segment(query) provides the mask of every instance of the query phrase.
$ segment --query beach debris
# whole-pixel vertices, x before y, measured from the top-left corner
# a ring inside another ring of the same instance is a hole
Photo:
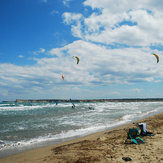
[[[121,158],[125,161],[130,161],[133,160],[129,157],[123,157]]]
[[[159,56],[157,54],[153,53],[153,54],[156,58],[157,60],[157,64],[159,61]]]
[[[64,81],[64,76],[62,74],[62,78]]]
[[[79,57],[78,56],[74,56],[71,58],[76,58],[77,62],[78,65],[79,62]]]

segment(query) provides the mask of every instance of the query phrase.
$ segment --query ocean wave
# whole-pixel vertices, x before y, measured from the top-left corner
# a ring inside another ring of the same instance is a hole
[[[35,104],[27,105],[20,104],[18,105],[11,105],[13,106],[9,105],[1,105],[0,110],[1,111],[18,111],[31,110],[38,109],[53,108],[64,108],[68,107],[71,108],[72,104],[70,103],[66,103],[64,104],[57,104],[59,105],[53,104],[46,104],[38,105],[40,104],[36,105]]]
[[[26,148],[26,149],[30,147],[39,145],[47,143],[53,141],[53,143],[58,142],[65,141],[67,139],[71,138],[84,136],[98,131],[103,130],[109,127],[114,127],[112,126],[120,124],[123,122],[115,122],[115,124],[111,124],[111,123],[107,125],[96,126],[92,126],[85,128],[78,129],[74,130],[65,131],[65,132],[63,131],[60,133],[54,135],[51,133],[45,136],[40,136],[36,138],[33,138],[29,140],[24,140],[15,142],[7,141],[1,141],[4,143],[0,144],[0,151],[3,152],[7,150],[11,150],[19,148],[19,149]]]
[[[14,142],[8,141],[2,142],[4,143],[0,145],[0,150],[1,152],[5,152],[7,150],[22,149],[22,148],[26,149],[31,148],[34,146],[36,147],[37,145],[40,146],[42,145],[40,144],[44,144],[49,142],[53,142],[53,144],[56,142],[66,141],[66,140],[71,138],[72,139],[75,137],[79,137],[83,136],[100,131],[114,127],[120,125],[124,124],[126,121],[127,123],[126,119],[122,119],[120,120],[110,121],[110,122],[103,124],[105,123],[98,125],[100,124],[96,124],[96,125],[83,128],[72,130],[65,131],[61,131],[60,133],[54,135],[53,133],[49,133],[48,135],[44,136],[39,136],[35,138],[33,138],[29,140],[25,140]]]
[[[0,104],[0,108],[6,106],[6,107],[9,106],[15,106],[15,104]]]

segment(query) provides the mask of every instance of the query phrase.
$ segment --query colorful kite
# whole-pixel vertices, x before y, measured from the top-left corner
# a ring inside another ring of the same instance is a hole
[[[79,62],[79,57],[77,56],[73,56],[74,59],[75,57],[77,61],[77,65]]]
[[[156,58],[157,60],[157,64],[159,61],[159,56],[157,54],[153,53],[153,54]]]

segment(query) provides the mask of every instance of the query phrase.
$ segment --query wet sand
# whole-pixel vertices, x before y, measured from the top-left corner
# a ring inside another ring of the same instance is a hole
[[[126,162],[121,158],[128,157],[132,159],[132,160],[128,162],[137,163],[163,163],[163,113],[156,115],[140,120],[133,123],[127,124],[114,129],[96,133],[88,136],[63,143],[40,148],[33,149],[25,152],[6,157],[0,159],[0,163],[43,163],[41,162],[48,163],[121,163]],[[147,125],[147,129],[156,135],[152,136],[148,136],[142,137],[145,142],[146,143],[137,145],[135,144],[131,144],[129,139],[126,141],[128,129],[131,128],[137,128],[137,123],[146,121]]]

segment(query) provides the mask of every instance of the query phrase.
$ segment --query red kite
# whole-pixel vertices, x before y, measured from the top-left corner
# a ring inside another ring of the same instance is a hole
[[[64,81],[64,76],[62,74],[62,78]]]

